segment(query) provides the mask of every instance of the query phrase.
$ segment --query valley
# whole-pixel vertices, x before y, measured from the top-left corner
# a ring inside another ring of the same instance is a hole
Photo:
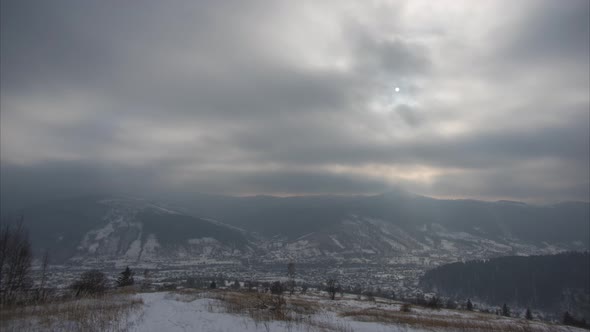
[[[24,210],[35,250],[50,249],[56,281],[65,284],[84,270],[93,269],[115,272],[128,265],[139,273],[147,270],[157,280],[174,281],[181,284],[190,278],[208,278],[220,276],[227,281],[240,280],[272,281],[286,278],[288,262],[295,262],[298,281],[319,286],[330,277],[336,278],[343,287],[369,289],[391,292],[401,297],[412,297],[419,291],[418,282],[426,270],[448,263],[513,255],[551,254],[571,250],[588,250],[588,240],[584,237],[588,207],[585,203],[548,207],[539,207],[508,202],[442,201],[404,193],[394,193],[369,197],[261,198],[206,197],[187,207],[155,200],[127,197],[88,197],[47,203]],[[572,217],[567,222],[577,228],[566,230],[576,236],[559,234],[559,221],[548,220],[544,225],[557,224],[553,230],[531,234],[521,231],[542,213],[547,220],[548,210]],[[52,223],[51,231],[42,227],[48,220]],[[456,221],[465,219],[474,216],[473,223]],[[280,231],[287,222],[290,228]],[[492,217],[502,222],[491,223]],[[570,241],[562,241],[567,235]],[[295,215],[301,222],[294,221]]]

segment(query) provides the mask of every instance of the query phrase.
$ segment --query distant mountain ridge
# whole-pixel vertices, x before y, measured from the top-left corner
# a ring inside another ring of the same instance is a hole
[[[215,264],[219,263],[238,264],[244,261],[264,263],[294,261],[311,263],[334,262],[341,264],[371,263],[436,265],[455,261],[511,255],[545,254],[569,250],[589,250],[589,203],[564,203],[547,206],[539,206],[510,202],[488,202],[469,200],[441,200],[400,192],[374,196],[308,196],[283,198],[264,196],[253,197],[199,196],[197,200],[165,202],[131,197],[89,196],[37,204],[24,209],[23,214],[31,232],[32,242],[36,249],[50,248],[57,261],[81,263],[167,265]]]
[[[225,254],[230,255],[236,250],[248,250],[249,235],[238,228],[209,220],[201,219],[185,214],[165,205],[139,198],[125,197],[112,197],[106,198],[90,196],[71,200],[61,200],[35,206],[24,210],[25,223],[29,226],[32,243],[38,249],[49,248],[57,261],[69,260],[80,261],[113,261],[122,259],[130,262],[149,261],[155,257],[158,259],[191,255],[206,258]]]

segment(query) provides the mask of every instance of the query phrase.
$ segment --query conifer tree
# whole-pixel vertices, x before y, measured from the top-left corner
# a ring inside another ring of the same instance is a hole
[[[528,307],[525,314],[525,318],[528,320],[532,320],[533,318],[532,314],[529,308]]]
[[[122,287],[129,286],[134,284],[134,272],[127,266],[125,270],[121,272],[119,278],[118,276],[117,283],[118,287]]]

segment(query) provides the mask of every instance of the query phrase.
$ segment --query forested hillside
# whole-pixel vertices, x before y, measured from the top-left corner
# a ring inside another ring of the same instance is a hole
[[[436,292],[444,296],[462,298],[475,298],[492,305],[500,305],[506,303],[518,306],[540,309],[557,314],[568,311],[590,319],[590,258],[589,253],[568,252],[555,255],[531,256],[526,257],[518,256],[503,257],[482,261],[458,262],[441,266],[429,271],[422,277],[420,282],[422,287],[427,290]]]

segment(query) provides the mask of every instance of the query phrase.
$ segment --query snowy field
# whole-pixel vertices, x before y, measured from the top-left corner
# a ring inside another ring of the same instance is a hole
[[[390,332],[401,331],[415,332],[430,331],[585,331],[580,329],[538,322],[528,322],[522,319],[500,317],[493,315],[443,309],[435,310],[412,306],[409,312],[400,312],[401,302],[381,300],[374,301],[358,300],[353,295],[332,301],[325,295],[303,295],[285,296],[288,308],[290,302],[313,306],[309,313],[300,315],[297,309],[291,310],[296,313],[290,320],[284,321],[257,319],[248,314],[247,310],[231,314],[231,293],[152,293],[141,295],[145,308],[137,318],[137,322],[132,331],[204,331],[219,332],[242,331],[344,331]],[[247,300],[239,295],[237,300]]]
[[[346,332],[365,331],[369,332],[400,331],[414,332],[439,331],[514,331],[525,332],[545,331],[549,332],[585,330],[535,321],[530,322],[519,318],[509,318],[472,312],[443,309],[438,310],[411,306],[408,312],[400,311],[402,303],[383,299],[374,301],[360,300],[350,294],[332,301],[324,293],[309,294],[278,297],[267,294],[221,291],[186,291],[110,295],[99,299],[85,299],[53,304],[47,308],[36,307],[10,312],[2,311],[1,331],[135,331],[139,332],[184,331],[226,332],[237,331],[285,331],[296,332],[327,331]]]

